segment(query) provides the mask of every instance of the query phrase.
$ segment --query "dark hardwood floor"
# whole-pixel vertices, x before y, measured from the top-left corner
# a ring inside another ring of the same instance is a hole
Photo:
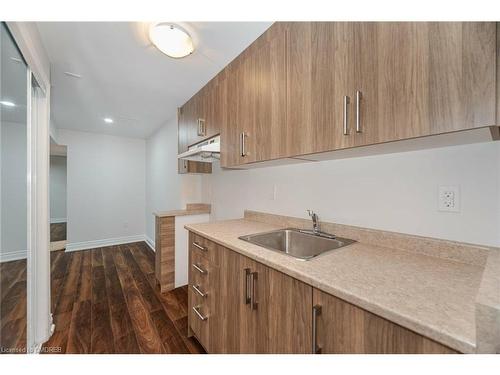
[[[26,349],[26,290],[27,286],[26,281],[26,260],[17,260],[8,262],[0,263],[0,353],[9,353],[11,354],[24,353]]]
[[[50,241],[52,242],[66,240],[66,237],[67,225],[64,221],[64,223],[51,223],[50,226]]]
[[[53,353],[204,353],[203,348],[194,338],[187,338],[187,287],[179,288],[167,293],[160,293],[154,274],[154,254],[144,242],[67,253],[62,251],[51,252],[51,280],[52,310],[56,327],[54,333],[48,342],[44,344],[42,352]],[[11,341],[15,341],[12,335]]]

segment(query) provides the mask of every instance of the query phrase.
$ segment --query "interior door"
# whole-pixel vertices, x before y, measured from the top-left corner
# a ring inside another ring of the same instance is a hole
[[[348,147],[353,144],[352,127],[353,121],[352,110],[353,106],[354,70],[354,48],[353,27],[352,23],[334,22],[298,22],[288,24],[287,55],[287,123],[288,127],[287,138],[287,156],[294,156]],[[345,130],[344,125],[345,113],[347,114]]]

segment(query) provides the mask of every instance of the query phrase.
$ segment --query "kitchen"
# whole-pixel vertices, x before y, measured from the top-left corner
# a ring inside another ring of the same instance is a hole
[[[50,320],[40,351],[58,348],[64,353],[355,354],[498,354],[500,350],[500,171],[499,22],[413,22],[309,21],[262,22],[96,22],[35,22],[50,65],[51,105],[51,139],[67,148],[67,249],[48,254],[51,265]],[[19,34],[11,22],[6,22],[16,42]],[[159,73],[170,85],[157,84]]]

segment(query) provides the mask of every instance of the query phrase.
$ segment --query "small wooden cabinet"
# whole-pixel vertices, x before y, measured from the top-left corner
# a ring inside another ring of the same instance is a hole
[[[331,295],[315,289],[311,286],[190,232],[189,321],[190,330],[209,353],[419,353],[457,353],[449,348]]]

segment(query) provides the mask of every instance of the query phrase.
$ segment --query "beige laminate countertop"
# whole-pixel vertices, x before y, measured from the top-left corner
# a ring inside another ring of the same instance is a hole
[[[476,351],[475,327],[475,300],[481,282],[483,267],[430,256],[408,251],[397,250],[358,242],[343,248],[338,249],[308,261],[304,261],[239,240],[239,236],[278,229],[282,226],[243,219],[185,225],[187,229],[242,254],[353,304],[461,352],[472,353]]]
[[[160,217],[184,216],[191,215],[208,214],[210,213],[210,209],[181,209],[177,210],[174,210],[162,212],[157,212],[153,213],[155,216]]]

